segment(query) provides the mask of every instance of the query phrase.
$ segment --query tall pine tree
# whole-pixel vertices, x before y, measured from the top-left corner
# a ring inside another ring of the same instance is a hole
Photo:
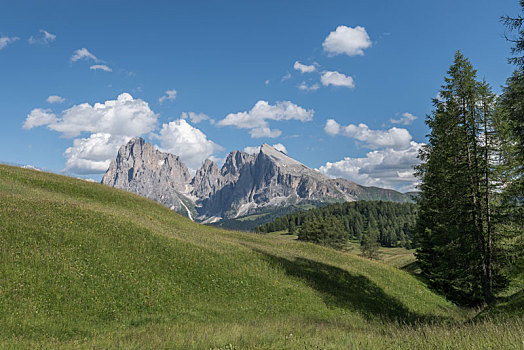
[[[433,287],[443,293],[450,299],[460,304],[475,305],[494,302],[494,291],[500,287],[498,271],[494,269],[493,225],[491,205],[491,195],[495,191],[493,165],[494,147],[496,135],[493,131],[494,96],[487,84],[476,81],[476,72],[469,61],[458,51],[441,90],[439,98],[434,100],[435,111],[428,117],[426,122],[431,130],[428,143],[422,150],[419,157],[423,163],[416,169],[421,182],[420,207],[416,230],[416,237],[419,247],[416,254],[423,272]]]

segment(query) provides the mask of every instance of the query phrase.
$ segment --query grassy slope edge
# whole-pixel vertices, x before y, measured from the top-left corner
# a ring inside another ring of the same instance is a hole
[[[0,347],[131,348],[317,348],[450,348],[514,348],[522,345],[522,315],[499,321],[488,318],[478,322],[464,322],[469,315],[429,290],[416,278],[399,269],[326,248],[271,236],[263,236],[223,230],[196,224],[149,200],[101,185],[41,172],[0,165]]]

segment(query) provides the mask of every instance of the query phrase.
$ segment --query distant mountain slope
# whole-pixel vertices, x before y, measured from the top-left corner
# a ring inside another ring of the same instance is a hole
[[[193,217],[202,222],[213,222],[224,218],[230,219],[284,207],[302,202],[318,202],[353,201],[361,199],[372,200],[411,201],[410,196],[391,190],[372,187],[365,187],[344,179],[332,179],[306,166],[267,144],[263,144],[258,154],[250,154],[240,151],[233,151],[227,157],[222,169],[210,160],[206,160],[192,179],[187,168],[177,156],[158,151],[149,143],[140,138],[134,138],[127,144],[121,147],[117,156],[102,179],[102,183],[115,187],[128,190],[154,200],[184,215]]]

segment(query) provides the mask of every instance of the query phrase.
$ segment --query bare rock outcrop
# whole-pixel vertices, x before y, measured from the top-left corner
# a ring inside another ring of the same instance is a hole
[[[146,143],[143,138],[134,138],[120,148],[116,158],[111,163],[102,180],[103,184],[130,191],[158,202],[176,211],[187,214],[190,209],[191,202],[186,196],[190,189],[191,176],[187,167],[178,157],[172,154],[162,152],[154,148],[150,143]]]
[[[361,199],[381,199],[402,201],[404,195],[392,190],[364,187],[345,179],[332,179],[308,167],[269,145],[263,144],[257,154],[250,154],[240,151],[234,151],[229,154],[221,168],[208,158],[192,178],[183,162],[177,156],[159,151],[141,138],[134,138],[127,144],[121,147],[116,158],[111,164],[102,181],[104,184],[131,191],[156,201],[191,218],[195,218],[201,221],[217,220],[221,218],[232,218],[269,208],[280,207],[305,201],[351,201]]]

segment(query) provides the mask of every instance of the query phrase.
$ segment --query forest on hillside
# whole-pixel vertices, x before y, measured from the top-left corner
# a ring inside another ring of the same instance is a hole
[[[298,234],[300,240],[313,241],[319,239],[318,243],[333,245],[341,244],[349,240],[361,242],[370,235],[384,247],[402,247],[411,248],[415,223],[417,215],[417,205],[410,203],[403,203],[379,201],[354,201],[356,202],[337,203],[318,208],[292,213],[278,218],[271,222],[256,227],[254,232],[265,233],[286,230],[291,234]],[[316,229],[323,232],[326,237],[320,238],[307,234]],[[323,226],[315,229],[314,223]]]

